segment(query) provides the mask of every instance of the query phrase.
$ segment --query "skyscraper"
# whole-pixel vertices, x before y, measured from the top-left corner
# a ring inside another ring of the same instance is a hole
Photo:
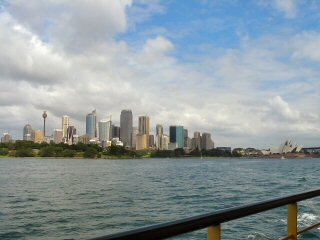
[[[159,124],[157,124],[156,127],[156,148],[160,150],[163,150],[163,146],[162,142],[163,136],[163,126]]]
[[[183,126],[170,126],[169,129],[170,139],[170,143],[177,143],[178,148],[183,148],[184,146],[184,135]]]
[[[139,127],[138,125],[139,130],[139,134],[142,135],[146,135],[145,140],[146,138],[146,148],[150,147],[149,146],[149,142],[150,128],[150,120],[149,116],[140,116],[139,119]]]
[[[133,127],[132,133],[131,136],[132,148],[136,149],[137,140],[137,136],[139,133],[138,129],[137,127]]]
[[[70,124],[70,117],[66,115],[65,114],[62,118],[62,125],[63,137],[67,138],[67,130]]]
[[[96,110],[93,110],[92,113],[87,114],[86,117],[86,134],[92,139],[97,137],[97,117]]]
[[[23,140],[30,141],[32,140],[31,135],[32,137],[32,128],[30,124],[26,124],[23,129]]]
[[[2,138],[1,136],[1,143],[8,143],[12,141],[12,137],[9,133],[4,133]]]
[[[211,138],[211,134],[209,133],[202,133],[201,140],[201,149],[209,150],[210,149],[214,148],[214,144]]]
[[[112,136],[111,127],[111,121],[103,120],[102,120],[98,122],[99,136],[99,140],[100,142],[104,141],[108,141],[111,140],[111,134]]]
[[[149,135],[149,147],[152,148],[154,147],[154,141],[155,143],[154,135]]]
[[[111,138],[120,138],[120,127],[118,126],[112,125],[112,134]]]
[[[63,134],[63,133],[62,129],[54,129],[53,136],[53,140],[55,144],[58,144],[62,142]]]
[[[159,124],[157,124],[156,127],[156,135],[162,135],[163,133],[163,126]]]
[[[69,126],[67,130],[67,143],[70,144],[70,145],[74,143],[74,135],[76,135],[76,128],[73,126]]]
[[[200,132],[196,131],[194,133],[194,138],[192,138],[192,149],[199,149],[200,151],[201,147],[201,137]]]
[[[133,125],[133,120],[132,111],[130,110],[123,110],[121,111],[120,120],[120,138],[124,145],[124,146],[128,147],[132,147],[131,137]]]

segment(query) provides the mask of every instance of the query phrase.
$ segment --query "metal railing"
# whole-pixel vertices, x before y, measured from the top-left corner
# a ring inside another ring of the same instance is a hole
[[[208,228],[208,240],[221,240],[221,224],[226,222],[262,212],[283,206],[288,205],[287,228],[287,236],[281,239],[283,240],[288,239],[297,240],[297,236],[316,227],[320,226],[320,223],[319,223],[298,231],[298,207],[297,203],[301,201],[320,196],[320,189],[319,189],[284,197],[277,198],[252,204],[240,207],[237,207],[206,214],[165,223],[152,226],[110,235],[94,238],[94,240],[113,240],[120,239],[124,240],[137,239],[149,240],[164,239],[202,229]]]

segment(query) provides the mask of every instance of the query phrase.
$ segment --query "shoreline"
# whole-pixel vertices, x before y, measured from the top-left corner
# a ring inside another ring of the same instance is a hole
[[[231,157],[227,157],[207,156],[203,157],[195,156],[171,157],[133,157],[135,158],[129,157],[109,157],[91,158],[75,157],[71,158],[65,157],[22,157],[2,156],[0,156],[0,159],[46,159],[51,160],[49,159],[66,160],[119,160],[134,160],[155,159],[190,159],[192,158],[201,160],[210,159],[245,159],[243,158],[250,159],[277,159],[281,160],[288,159],[313,159],[320,158],[320,156],[319,155],[315,155],[293,156],[280,155],[275,156],[269,155],[267,156],[251,156]]]

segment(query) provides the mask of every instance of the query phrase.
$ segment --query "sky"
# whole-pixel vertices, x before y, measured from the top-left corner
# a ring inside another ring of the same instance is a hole
[[[194,131],[210,132],[216,146],[267,148],[279,145],[288,139],[306,147],[320,146],[320,0],[188,0],[184,1],[172,0],[161,1],[155,0],[27,0],[0,0],[0,133],[9,132],[16,139],[21,139],[23,126],[29,122],[34,129],[42,129],[42,111],[48,111],[47,133],[51,133],[54,128],[61,128],[61,117],[69,114],[71,124],[75,126],[79,135],[85,134],[85,115],[97,109],[98,121],[112,115],[113,122],[118,125],[121,109],[132,109],[135,127],[139,116],[149,115],[153,133],[156,124],[163,124],[166,134],[170,125],[181,125],[188,129],[191,137]]]

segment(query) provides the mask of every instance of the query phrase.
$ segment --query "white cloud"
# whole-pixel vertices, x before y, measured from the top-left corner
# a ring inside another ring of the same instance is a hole
[[[293,58],[302,59],[306,59],[316,61],[320,61],[320,50],[318,46],[319,46],[320,42],[320,34],[319,32],[311,31],[307,31],[297,35],[292,39],[292,45],[294,49],[292,56]]]
[[[97,44],[101,44],[106,41],[111,41],[116,34],[126,31],[127,27],[126,8],[132,5],[132,0],[107,1],[101,0],[90,1],[86,0],[70,1],[63,0],[55,1],[48,1],[44,0],[34,1],[29,1],[27,5],[23,0],[16,0],[9,4],[9,12],[22,24],[36,34],[48,41],[58,45],[66,50],[74,52],[84,52]]]
[[[276,96],[268,101],[269,104],[271,108],[271,113],[276,114],[280,117],[280,121],[282,117],[283,118],[286,120],[299,120],[300,116],[300,112],[296,110],[291,108],[288,103],[284,101],[281,97],[282,96]]]
[[[273,4],[274,8],[275,8],[280,11],[284,13],[287,18],[292,18],[296,16],[297,12],[296,0],[273,0]]]

